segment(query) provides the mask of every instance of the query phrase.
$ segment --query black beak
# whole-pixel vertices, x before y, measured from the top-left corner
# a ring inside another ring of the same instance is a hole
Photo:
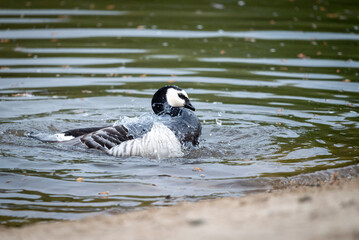
[[[191,103],[190,101],[187,101],[185,105],[184,104],[184,108],[187,108],[193,111],[195,111],[195,109]]]

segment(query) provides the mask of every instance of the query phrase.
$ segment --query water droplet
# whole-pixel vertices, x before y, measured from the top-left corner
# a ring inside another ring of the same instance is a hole
[[[238,1],[238,5],[241,6],[245,6],[245,1]]]

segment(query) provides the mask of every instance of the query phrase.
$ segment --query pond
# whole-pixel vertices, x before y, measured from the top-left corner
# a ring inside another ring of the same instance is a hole
[[[302,176],[315,176],[323,171],[346,169],[359,164],[359,6],[355,0],[339,1],[223,1],[128,1],[124,3],[113,1],[14,1],[0,1],[0,221],[2,225],[17,226],[37,222],[72,219],[98,214],[109,214],[155,206],[167,206],[183,201],[193,201],[230,196],[242,196],[250,192],[263,191],[289,184]],[[187,152],[184,157],[158,160],[134,157],[120,158],[106,155],[102,152],[40,142],[25,136],[27,132],[55,133],[75,128],[107,125],[138,118],[151,112],[151,98],[156,89],[166,85],[178,85],[188,93],[204,128],[199,147]]]

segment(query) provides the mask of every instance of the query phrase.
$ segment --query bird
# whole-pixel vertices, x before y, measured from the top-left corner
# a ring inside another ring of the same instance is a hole
[[[184,154],[183,150],[198,146],[202,128],[199,118],[194,113],[195,109],[190,101],[187,93],[179,87],[174,85],[162,87],[155,92],[152,98],[151,105],[154,114],[148,115],[133,121],[129,121],[123,124],[101,127],[93,127],[73,129],[58,133],[53,136],[51,140],[45,138],[41,138],[41,135],[31,134],[29,136],[45,142],[60,142],[77,146],[96,149],[117,157],[126,157],[135,156],[158,159],[178,157],[182,157]]]

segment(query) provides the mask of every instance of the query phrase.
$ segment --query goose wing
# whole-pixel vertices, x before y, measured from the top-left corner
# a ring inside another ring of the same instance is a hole
[[[125,141],[131,140],[135,138],[130,134],[129,134],[128,130],[125,126],[121,125],[117,125],[117,126],[102,128],[79,137],[80,142],[85,145],[89,148],[93,148],[105,151]]]
[[[84,128],[74,129],[63,132],[64,136],[69,136],[76,137],[83,136],[83,135],[91,133],[99,130],[102,129],[109,127],[110,126],[104,126],[102,127],[94,127]]]

